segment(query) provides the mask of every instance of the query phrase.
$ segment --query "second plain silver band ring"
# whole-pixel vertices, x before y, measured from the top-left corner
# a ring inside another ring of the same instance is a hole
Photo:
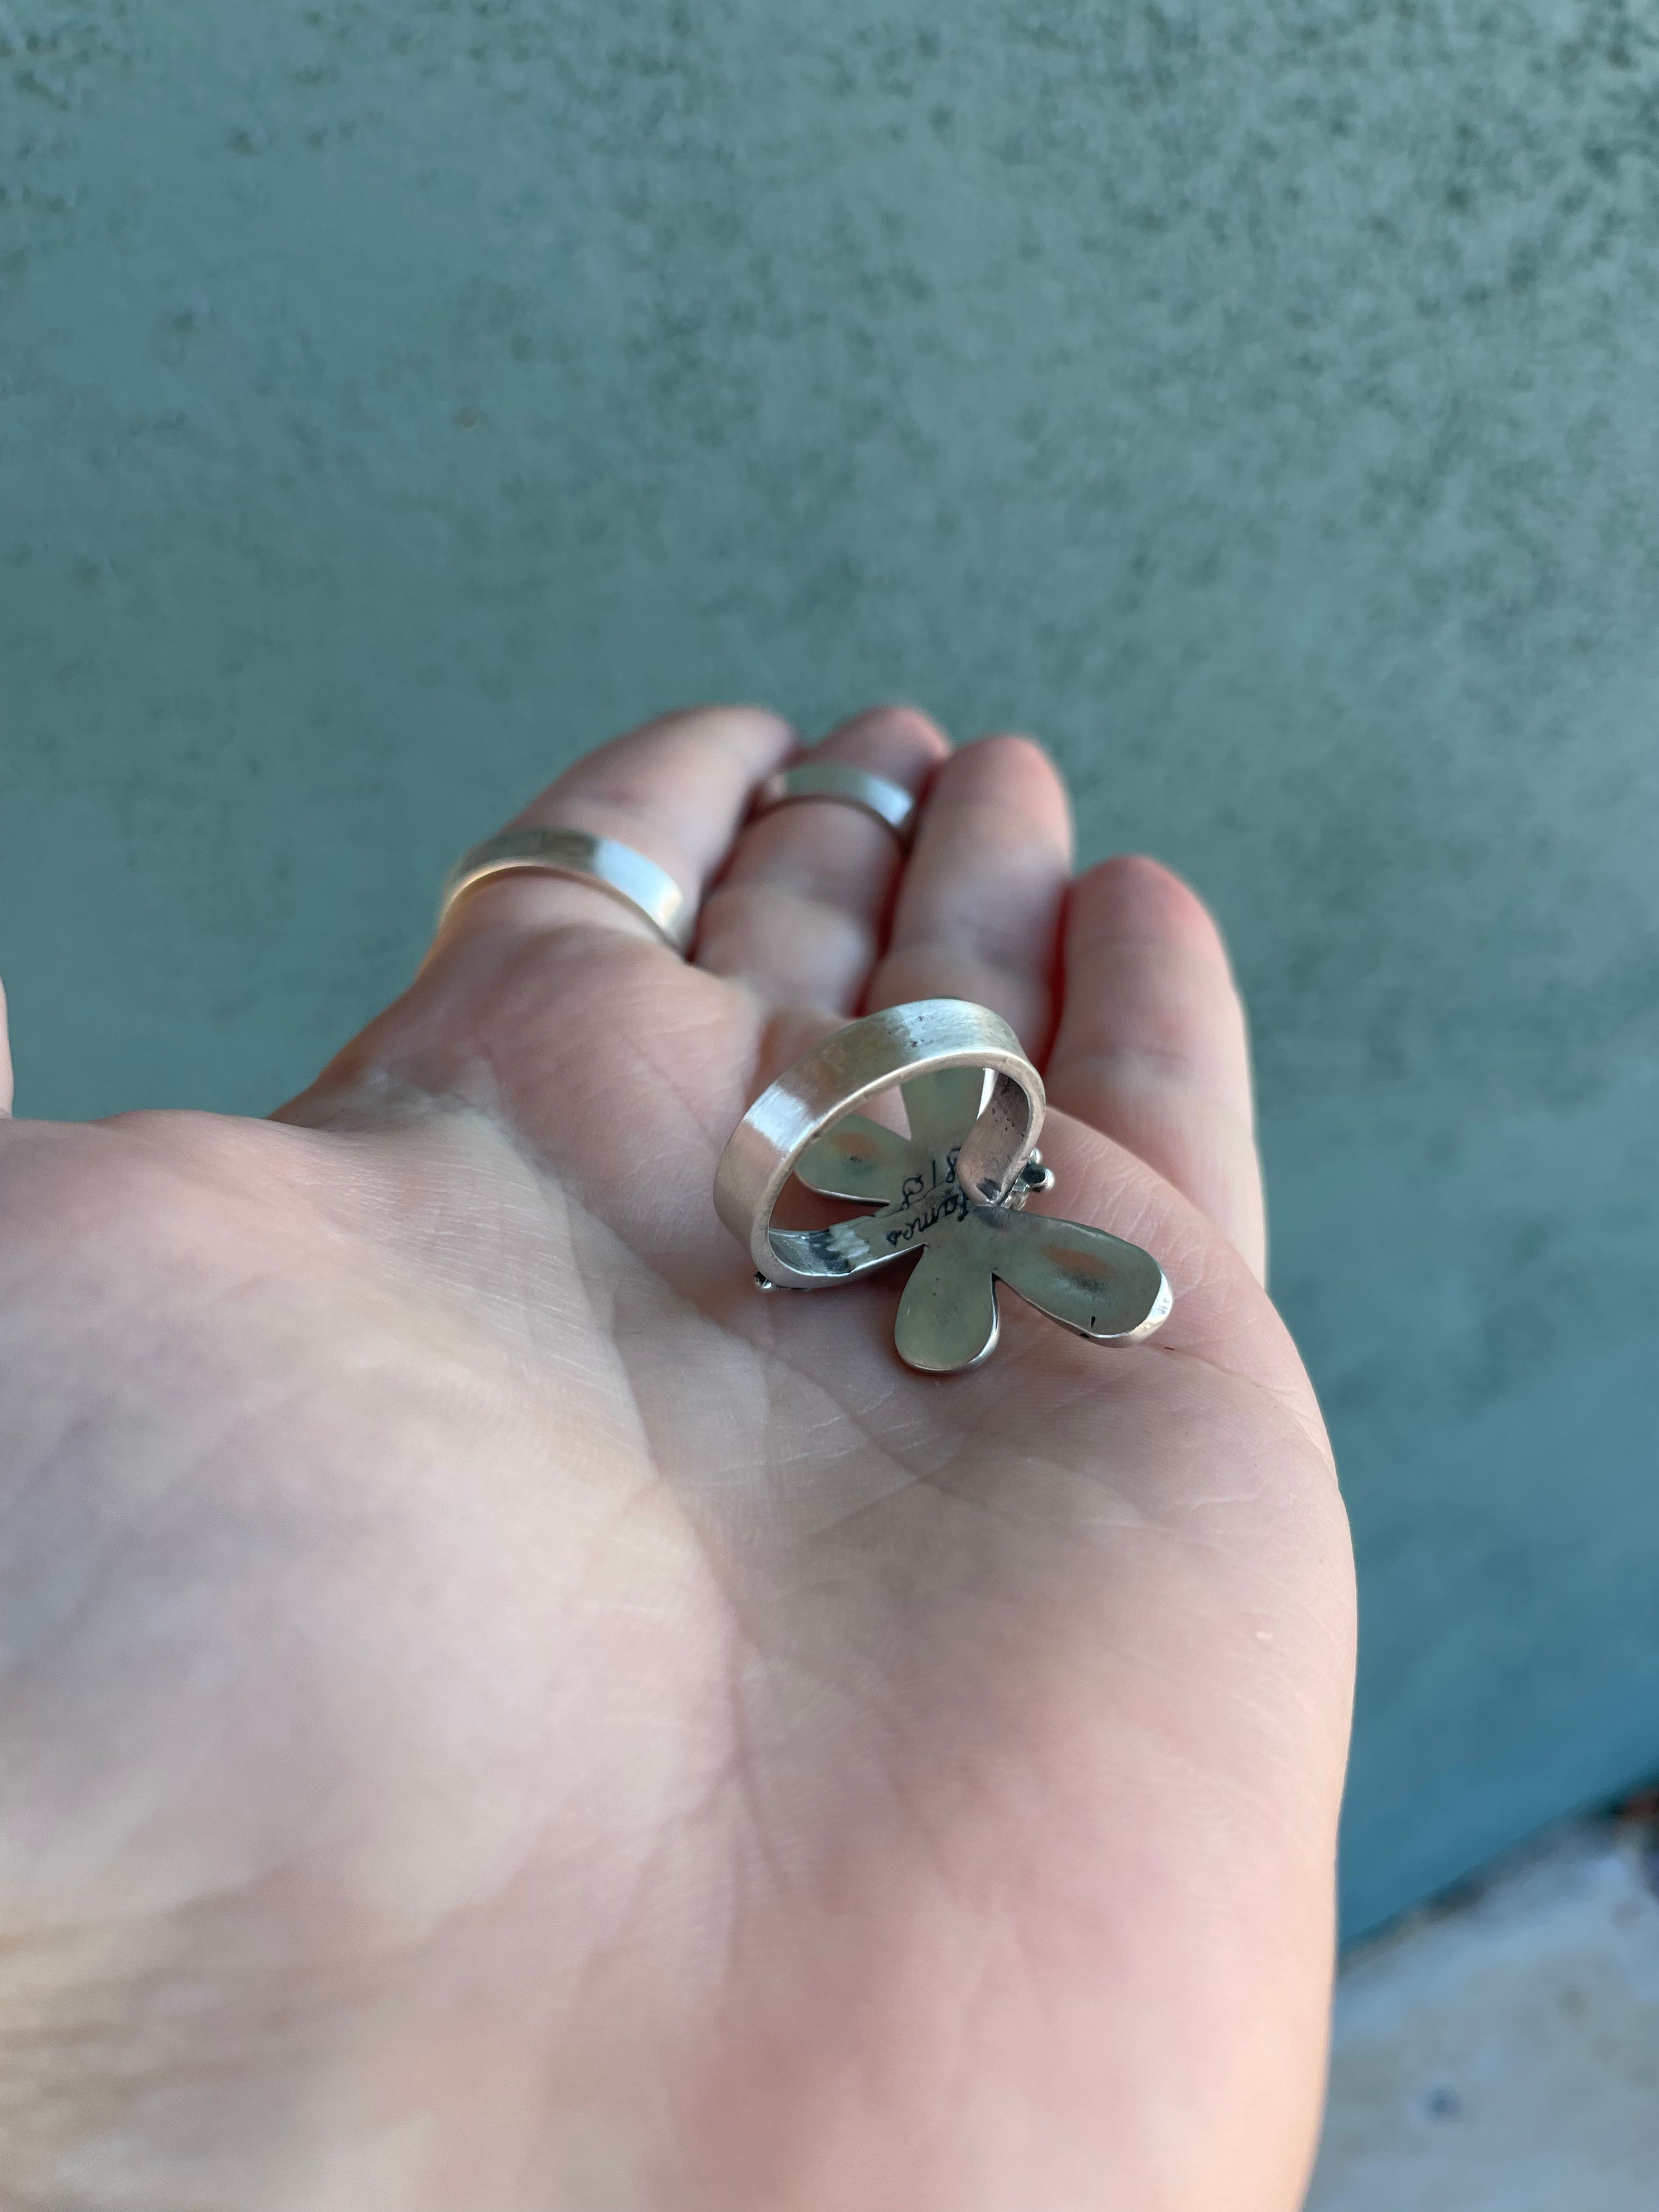
[[[452,867],[442,885],[437,915],[440,926],[457,899],[473,884],[490,876],[512,872],[540,872],[589,884],[640,914],[670,948],[684,956],[696,929],[696,908],[672,876],[643,854],[618,841],[572,829],[527,828],[502,832],[469,849]]]
[[[761,786],[753,810],[757,817],[782,805],[808,800],[835,801],[860,809],[884,824],[907,848],[911,841],[919,810],[917,799],[904,787],[868,771],[842,763],[809,761],[778,772]]]

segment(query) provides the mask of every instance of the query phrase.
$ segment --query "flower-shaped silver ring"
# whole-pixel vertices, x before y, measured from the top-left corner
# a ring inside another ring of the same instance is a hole
[[[842,1028],[777,1079],[744,1116],[722,1153],[714,1188],[717,1212],[749,1250],[761,1288],[823,1289],[919,1254],[901,1298],[895,1332],[897,1352],[913,1369],[943,1374],[976,1366],[998,1342],[997,1284],[1003,1283],[1056,1322],[1098,1344],[1128,1345],[1151,1335],[1170,1312],[1172,1295],[1158,1261],[1139,1248],[1096,1227],[1024,1211],[1028,1198],[1054,1182],[1035,1150],[1046,1106],[1042,1081],[1007,1025],[988,1010],[960,1000],[932,1000],[890,1008]],[[816,1231],[775,1227],[776,1202],[792,1176],[824,1196],[866,1203],[876,1210]],[[908,1135],[858,1110],[896,1087],[902,1098]]]

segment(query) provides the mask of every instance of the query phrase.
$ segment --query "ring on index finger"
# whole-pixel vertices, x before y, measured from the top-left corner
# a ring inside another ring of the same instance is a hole
[[[690,946],[696,927],[696,908],[671,874],[641,853],[619,841],[575,830],[534,827],[505,831],[467,850],[452,867],[441,888],[438,913],[440,926],[457,900],[475,884],[500,873],[533,871],[589,883],[641,915],[669,947],[683,956]]]

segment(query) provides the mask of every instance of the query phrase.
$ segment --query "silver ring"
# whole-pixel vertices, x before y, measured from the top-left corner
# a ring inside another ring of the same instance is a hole
[[[989,1097],[956,1159],[956,1182],[980,1206],[1000,1206],[1032,1154],[1046,1108],[1043,1083],[1007,1024],[988,1010],[966,1001],[944,999],[914,1002],[871,1015],[838,1031],[781,1075],[751,1106],[729,1139],[717,1168],[714,1200],[720,1219],[749,1249],[757,1275],[768,1285],[811,1290],[845,1280],[895,1256],[894,1249],[872,1251],[843,1224],[821,1231],[790,1231],[771,1227],[777,1200],[805,1149],[846,1115],[887,1088],[915,1076],[963,1067],[989,1070],[994,1078]]]
[[[892,830],[902,846],[909,845],[919,808],[915,797],[902,786],[860,769],[840,763],[811,761],[783,770],[769,778],[759,788],[754,811],[757,816],[783,805],[811,799],[835,801],[860,809]]]
[[[642,854],[618,841],[571,829],[528,828],[503,832],[469,849],[452,867],[442,885],[437,915],[440,927],[457,899],[473,884],[490,876],[509,872],[538,871],[591,884],[641,915],[671,948],[684,956],[695,932],[696,910],[675,879]]]

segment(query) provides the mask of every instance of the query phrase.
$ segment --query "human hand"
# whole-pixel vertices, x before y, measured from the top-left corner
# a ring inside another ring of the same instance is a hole
[[[932,793],[908,866],[885,830],[842,805],[799,805],[742,827],[749,793],[793,744],[770,714],[718,708],[665,718],[580,762],[520,817],[611,834],[711,894],[690,965],[590,886],[526,874],[482,884],[459,902],[411,988],[271,1123],[177,1112],[0,1127],[0,2203],[97,2212],[1292,2212],[1317,2126],[1332,1945],[1334,1844],[1352,1674],[1346,1528],[1313,1393],[1267,1295],[1244,1028],[1218,933],[1194,895],[1150,861],[1114,860],[1072,882],[1064,790],[1035,746],[1000,737],[956,752],[917,714],[875,709],[835,733],[831,752]],[[1101,1351],[1005,1297],[1002,1347],[983,1369],[933,1380],[902,1368],[891,1345],[902,1267],[827,1297],[760,1296],[709,1198],[721,1145],[764,1083],[855,1011],[940,995],[995,1008],[1044,1067],[1054,1209],[1146,1245],[1171,1280],[1174,1313],[1148,1344]]]

